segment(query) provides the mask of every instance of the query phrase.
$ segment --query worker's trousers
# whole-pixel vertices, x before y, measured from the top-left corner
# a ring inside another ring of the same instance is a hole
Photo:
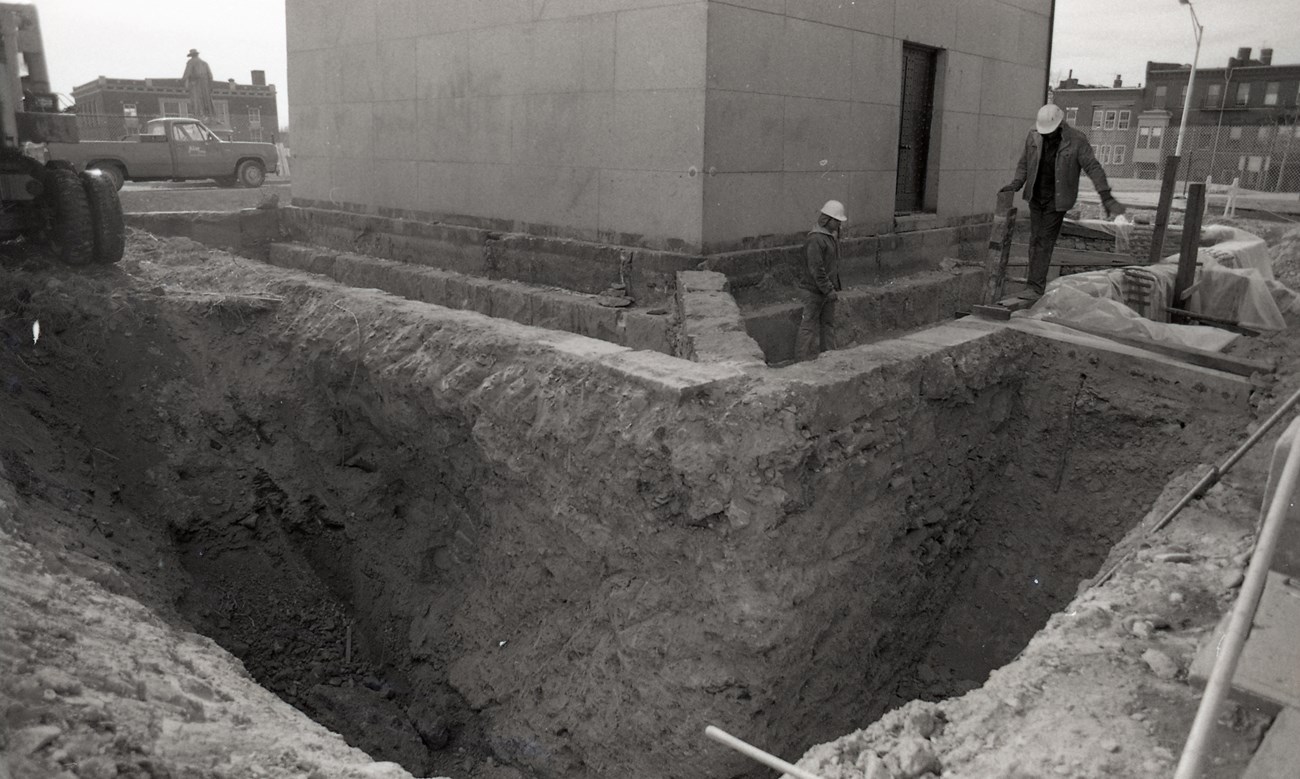
[[[835,301],[817,291],[801,290],[804,298],[797,343],[797,359],[802,360],[812,359],[821,351],[828,351],[837,348],[834,321]]]
[[[1030,217],[1030,236],[1027,280],[1029,288],[1040,295],[1044,292],[1054,247],[1060,232],[1066,212],[1042,207],[1031,201],[1029,205]]]

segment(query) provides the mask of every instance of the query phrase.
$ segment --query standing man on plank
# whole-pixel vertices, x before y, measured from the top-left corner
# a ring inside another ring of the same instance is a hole
[[[821,351],[836,349],[834,314],[838,291],[842,289],[839,273],[839,241],[842,225],[847,221],[843,203],[830,199],[820,210],[815,227],[808,234],[799,285],[803,293],[804,302],[796,347],[798,360],[812,359]]]
[[[1031,229],[1026,297],[1036,299],[1044,293],[1053,251],[1066,213],[1077,201],[1080,173],[1086,173],[1099,194],[1108,217],[1112,218],[1125,213],[1125,207],[1113,198],[1104,170],[1095,157],[1087,135],[1066,124],[1063,109],[1049,103],[1039,110],[1034,128],[1028,133],[1013,182],[1002,188],[1003,192],[1023,189],[1023,199],[1029,203]]]

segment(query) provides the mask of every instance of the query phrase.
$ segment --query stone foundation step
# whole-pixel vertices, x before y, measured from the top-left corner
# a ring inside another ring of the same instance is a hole
[[[1240,702],[1271,712],[1286,708],[1300,709],[1300,580],[1271,570],[1254,619],[1252,628],[1243,648],[1232,682],[1232,697]],[[1217,649],[1227,628],[1230,613],[1225,615],[1216,629],[1202,644],[1189,670],[1189,679],[1203,686],[1212,671]]]
[[[1263,741],[1248,765],[1241,779],[1275,779],[1300,773],[1300,710],[1285,707],[1271,725]]]

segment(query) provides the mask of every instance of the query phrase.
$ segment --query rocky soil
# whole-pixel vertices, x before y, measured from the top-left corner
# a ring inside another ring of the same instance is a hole
[[[549,733],[486,733],[473,709],[494,705],[494,680],[465,665],[460,689],[477,691],[472,702],[402,658],[415,645],[431,656],[450,651],[457,629],[513,637],[501,624],[415,627],[392,617],[449,607],[386,587],[377,546],[350,568],[360,526],[401,539],[410,517],[453,517],[448,542],[390,562],[418,593],[430,592],[491,541],[469,530],[493,517],[475,516],[475,495],[459,500],[417,480],[462,485],[487,478],[464,444],[471,433],[448,424],[444,439],[400,447],[400,431],[375,428],[376,409],[408,409],[404,400],[367,393],[359,347],[363,326],[345,301],[317,301],[319,314],[348,325],[323,331],[342,354],[330,375],[303,375],[273,340],[250,335],[310,325],[305,316],[279,318],[281,296],[255,264],[192,243],[135,233],[120,268],[76,273],[15,253],[0,268],[0,371],[5,397],[0,426],[0,741],[14,777],[380,777],[435,773],[479,779],[519,779],[521,770],[497,763],[500,754],[527,765],[531,752],[569,737],[563,724]],[[897,680],[894,702],[923,696],[862,730],[811,750],[802,764],[826,777],[1144,776],[1168,773],[1197,700],[1185,677],[1188,658],[1235,593],[1261,492],[1267,441],[1219,487],[1158,536],[1134,530],[1110,558],[1124,563],[1112,581],[1081,593],[1014,661],[984,681],[939,657]],[[539,679],[535,693],[554,691],[556,720],[602,709],[586,703],[608,693],[606,682],[654,649],[542,631],[531,648],[504,641],[481,649],[527,665],[564,651],[576,677]],[[1247,433],[1207,426],[1203,443],[1186,438],[1175,417],[1130,420],[1148,445],[1165,441],[1209,462]],[[1256,397],[1257,416],[1300,385],[1298,339],[1290,333],[1235,346],[1244,355],[1282,358],[1279,380]],[[493,568],[520,591],[585,580],[574,559],[557,554],[534,568]],[[591,597],[613,624],[631,620],[643,594],[614,572],[596,572]],[[1235,776],[1267,724],[1246,710],[1225,720],[1222,777]],[[1103,477],[1139,489],[1150,474],[1137,445],[1085,427],[1099,444],[1124,449],[1127,473]],[[283,408],[284,394],[268,388],[287,381],[322,387],[336,403]],[[721,515],[690,516],[671,493],[655,509],[706,539]],[[1148,525],[1200,475],[1192,470],[1171,481],[1145,521]],[[1046,613],[1071,591],[1058,581],[1050,598],[1037,591],[1025,600]],[[743,679],[721,679],[718,697],[736,696],[738,712],[749,694]],[[1105,417],[1107,399],[1088,393],[1084,420]],[[440,447],[457,455],[436,469],[420,458]],[[1021,485],[1051,483],[1056,460],[1040,474],[1021,474]],[[524,626],[532,616],[500,602],[491,606]],[[1140,517],[1102,520],[1107,538]],[[1095,506],[1122,506],[1125,496],[1104,495],[1101,484]],[[625,727],[635,727],[641,703],[627,702]],[[825,677],[809,688],[831,696],[837,682]],[[610,496],[621,494],[612,478],[592,476]],[[184,380],[196,368],[212,378],[206,387]],[[712,539],[681,555],[686,570]],[[1086,519],[1086,506],[1065,506],[1074,523]],[[882,711],[890,701],[872,699],[859,710]],[[530,552],[507,545],[496,551],[503,558]],[[1023,556],[1013,537],[1002,558]],[[509,438],[504,430],[480,429],[474,435]],[[496,357],[484,342],[484,365]]]

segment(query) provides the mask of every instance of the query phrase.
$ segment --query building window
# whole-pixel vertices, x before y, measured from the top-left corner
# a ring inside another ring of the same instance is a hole
[[[1108,130],[1113,130],[1116,128],[1117,116],[1117,111],[1113,110],[1109,110],[1105,112],[1104,126],[1103,129]]]
[[[1232,140],[1240,140],[1242,136],[1242,131],[1240,126],[1235,126],[1230,128],[1229,133],[1229,138]]]
[[[1160,149],[1162,144],[1163,127],[1144,126],[1139,128],[1139,133],[1136,148],[1148,149]]]
[[[1180,88],[1179,99],[1178,105],[1181,107],[1185,104],[1187,96],[1187,85],[1183,84]]]
[[[1113,152],[1112,163],[1116,165],[1122,164],[1125,162],[1126,150],[1126,145],[1116,145]]]
[[[1105,110],[1098,108],[1094,108],[1092,120],[1092,129],[1102,129],[1105,112]]]
[[[262,142],[263,140],[262,127],[255,127],[249,129],[249,141]]]
[[[248,107],[248,121],[250,128],[256,127],[260,128],[261,124],[260,113],[260,108],[256,107]]]
[[[1130,128],[1131,112],[1127,110],[1119,110],[1117,129],[1126,130]]]
[[[1222,85],[1218,84],[1208,84],[1204,105],[1211,108],[1219,106],[1221,101]]]
[[[1258,128],[1258,141],[1265,142],[1268,140],[1271,133],[1271,128],[1267,125],[1263,125]]]
[[[229,102],[226,100],[213,100],[214,114],[213,120],[215,125],[225,128],[230,128],[229,107]]]
[[[1066,121],[1072,126],[1077,125],[1078,107],[1071,107],[1066,109]]]
[[[160,98],[159,102],[160,106],[160,115],[174,117],[189,117],[188,100],[181,100]]]
[[[138,117],[137,105],[133,103],[123,103],[123,115],[129,117]]]
[[[1107,164],[1110,162],[1112,147],[1108,144],[1103,144],[1098,148],[1096,156],[1099,162],[1103,164]]]
[[[1279,82],[1268,82],[1266,85],[1263,103],[1267,106],[1273,106],[1278,105],[1279,97]]]
[[[1167,97],[1167,85],[1160,85],[1155,88],[1154,107],[1159,108],[1165,108]]]
[[[1250,89],[1250,83],[1243,83],[1238,85],[1235,104],[1237,106],[1245,106],[1249,103]]]

